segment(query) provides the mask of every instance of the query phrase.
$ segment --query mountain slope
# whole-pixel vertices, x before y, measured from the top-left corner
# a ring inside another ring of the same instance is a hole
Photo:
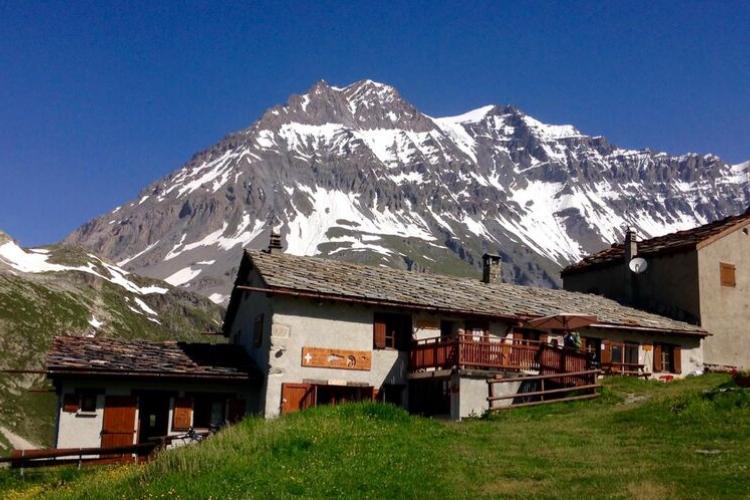
[[[455,117],[433,118],[421,113],[390,86],[366,80],[341,88],[319,82],[305,94],[292,96],[286,105],[271,108],[251,127],[230,135],[194,157],[180,169],[145,189],[139,198],[82,226],[66,238],[133,270],[205,294],[218,303],[226,300],[242,246],[264,247],[269,224],[280,228],[288,252],[459,274],[475,273],[481,254],[487,251],[503,255],[505,279],[556,287],[561,267],[622,237],[624,225],[635,226],[644,237],[682,229],[742,211],[750,201],[749,164],[729,166],[714,155],[675,155],[622,149],[608,143],[605,138],[588,136],[569,125],[546,125],[510,106],[486,106]]]
[[[223,310],[205,298],[158,281],[133,275],[79,248],[61,245],[31,250],[23,250],[5,234],[0,231],[0,368],[34,370],[43,369],[43,361],[52,337],[61,334],[161,339],[206,339],[201,332],[218,330]],[[44,385],[44,376],[35,374],[0,374],[0,423],[36,442],[48,442],[51,436],[54,414],[54,399],[51,394],[28,392],[30,388]]]

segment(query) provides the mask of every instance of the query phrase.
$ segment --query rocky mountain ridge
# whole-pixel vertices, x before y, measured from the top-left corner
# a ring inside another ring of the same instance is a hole
[[[505,280],[556,287],[561,267],[622,238],[624,226],[633,226],[645,237],[699,225],[744,210],[750,201],[750,162],[732,166],[713,155],[686,154],[678,157],[648,150],[627,150],[611,144],[603,137],[585,135],[570,125],[547,125],[510,106],[487,106],[453,117],[434,118],[422,113],[390,86],[365,79],[342,88],[319,82],[304,94],[291,96],[285,105],[272,107],[255,123],[195,155],[182,168],[148,186],[137,199],[87,223],[70,235],[65,242],[79,244],[130,269],[202,293],[220,304],[227,299],[242,247],[265,247],[270,226],[280,229],[287,252],[465,275],[476,274],[482,252],[500,253]]]

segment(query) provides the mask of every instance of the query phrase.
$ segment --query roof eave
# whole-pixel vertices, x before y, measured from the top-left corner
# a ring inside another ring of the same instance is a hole
[[[596,323],[589,326],[591,327],[607,329],[619,329],[643,332],[647,332],[664,334],[690,336],[691,337],[702,337],[700,338],[713,335],[702,329],[685,330],[674,328],[665,328],[634,325],[627,325],[611,323]]]
[[[232,375],[228,374],[191,374],[167,372],[145,371],[105,370],[101,370],[85,368],[78,369],[72,368],[48,368],[46,372],[48,378],[52,379],[60,377],[80,377],[97,376],[121,378],[148,379],[195,380],[217,381],[228,382],[243,382],[261,379],[261,376],[248,373]]]

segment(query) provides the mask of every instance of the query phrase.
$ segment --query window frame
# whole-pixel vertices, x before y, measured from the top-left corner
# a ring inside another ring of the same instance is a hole
[[[380,350],[388,350],[407,351],[411,348],[411,344],[413,337],[413,319],[410,313],[391,313],[375,312],[373,318],[373,349]],[[378,333],[379,325],[384,325],[385,330],[384,332],[382,345],[379,345]]]

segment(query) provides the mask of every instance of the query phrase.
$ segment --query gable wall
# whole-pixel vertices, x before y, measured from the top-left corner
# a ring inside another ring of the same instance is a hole
[[[701,313],[698,283],[698,257],[695,251],[675,253],[645,257],[648,263],[648,270],[636,276],[630,271],[624,262],[604,267],[593,268],[564,276],[562,287],[566,290],[588,293],[595,293],[625,304],[632,304],[636,307],[680,320],[696,323]]]
[[[714,336],[707,338],[705,353],[707,363],[736,366],[750,368],[750,236],[741,229],[731,233],[699,250],[699,263],[702,321],[702,326]],[[721,262],[734,264],[736,268],[736,287],[721,286],[719,270]]]

